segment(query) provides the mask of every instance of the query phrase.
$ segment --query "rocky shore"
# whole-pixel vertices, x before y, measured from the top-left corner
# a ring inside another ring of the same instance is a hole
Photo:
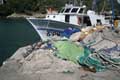
[[[0,80],[120,80],[120,70],[107,70],[99,72],[95,72],[78,64],[76,64],[70,61],[59,58],[54,55],[54,50],[47,48],[44,47],[47,45],[40,42],[36,44],[35,44],[20,48],[7,60],[4,62],[0,69]],[[112,33],[107,29],[106,31],[104,28],[103,33],[99,32],[97,32],[93,33],[85,38],[84,38],[83,42],[86,44],[90,43],[88,42],[92,42],[95,40],[97,41],[90,47],[95,48],[95,51],[97,51],[103,48],[110,48],[116,45],[117,43],[119,46],[120,42],[120,37],[115,37],[116,33],[112,32]],[[118,50],[118,52],[115,51],[117,56],[117,53],[120,54]],[[103,35],[104,32],[104,37]],[[115,36],[112,36],[113,35]]]
[[[27,51],[25,50],[28,48],[30,48],[30,46],[28,46],[26,47],[20,48],[12,57],[3,63],[3,65],[0,69],[0,79],[3,80],[119,80],[120,78],[120,76],[119,71],[110,71],[110,70],[103,72],[98,72],[96,73],[85,70],[79,65],[74,63],[70,61],[66,61],[58,58],[53,55],[51,50],[47,50],[39,49],[34,51],[27,56],[24,56]]]
[[[27,18],[31,17],[40,18],[44,18],[45,16],[45,14],[37,13],[38,12],[34,13],[36,12],[27,14],[23,13],[14,13],[6,17],[9,18]]]

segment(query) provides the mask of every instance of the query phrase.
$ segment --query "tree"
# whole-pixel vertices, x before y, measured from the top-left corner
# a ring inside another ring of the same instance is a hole
[[[34,12],[38,12],[38,11],[42,13],[46,13],[46,8],[49,7],[53,7],[58,10],[60,10],[62,6],[63,7],[67,2],[71,1],[69,0],[7,0],[6,4],[2,5],[0,5],[0,15],[5,15],[3,14],[7,15],[12,13],[13,12],[19,13]],[[96,9],[97,7],[96,11],[98,12],[106,10],[104,11],[110,11],[111,9],[111,4],[108,3],[110,2],[106,2],[110,0],[99,0],[99,4],[98,2]],[[93,0],[82,0],[83,1],[83,5],[84,3],[87,7],[87,9],[92,9],[92,4]],[[115,13],[118,14],[120,13],[119,8],[120,4],[117,3],[117,0],[114,0],[115,9]],[[81,0],[76,0],[78,3],[75,3],[79,5]],[[74,0],[71,0],[72,1]]]
[[[5,5],[0,5],[0,16],[3,17],[7,16],[13,13],[13,12],[10,7],[8,7]]]

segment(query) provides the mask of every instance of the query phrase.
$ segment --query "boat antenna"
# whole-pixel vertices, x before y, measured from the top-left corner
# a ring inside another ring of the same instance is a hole
[[[2,0],[0,0],[0,5],[4,4],[4,1]]]
[[[80,6],[84,5],[83,4],[83,0],[80,0]]]
[[[112,27],[114,30],[114,19],[115,17],[114,6],[113,0],[109,0],[111,5],[112,13]]]
[[[70,2],[68,3],[75,5],[73,6],[77,5],[77,0],[70,0]]]
[[[118,4],[120,4],[120,0],[117,0]]]
[[[79,6],[83,5],[83,0],[69,0],[69,4],[73,4],[74,6],[78,6],[81,5]],[[80,3],[80,4],[79,5],[79,3]]]
[[[93,0],[92,5],[92,10],[96,11],[94,10],[96,10],[96,5],[97,7],[96,2],[96,0]]]
[[[104,0],[103,6],[100,12],[103,13],[105,9],[106,5],[106,1]]]

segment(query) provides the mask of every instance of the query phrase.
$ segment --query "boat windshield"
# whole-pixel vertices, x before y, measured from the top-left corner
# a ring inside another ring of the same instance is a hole
[[[82,7],[79,11],[79,13],[83,13],[83,9],[84,10]]]
[[[91,26],[92,25],[90,20],[89,16],[84,16],[83,19],[83,24],[86,26]]]
[[[62,13],[63,13],[65,9],[64,8],[59,12]]]
[[[69,13],[71,9],[72,8],[67,8],[65,11],[65,13]]]
[[[72,13],[76,13],[78,10],[78,8],[73,8],[71,12]]]

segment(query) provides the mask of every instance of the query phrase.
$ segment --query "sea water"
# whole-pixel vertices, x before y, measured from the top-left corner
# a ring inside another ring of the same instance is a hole
[[[2,19],[4,18],[0,19],[0,64],[1,66],[2,62],[9,58],[9,57],[13,55],[13,54],[18,48],[28,45],[32,44],[40,40],[40,38],[37,33],[32,26],[26,19],[20,18],[9,18],[5,19],[7,18]]]

